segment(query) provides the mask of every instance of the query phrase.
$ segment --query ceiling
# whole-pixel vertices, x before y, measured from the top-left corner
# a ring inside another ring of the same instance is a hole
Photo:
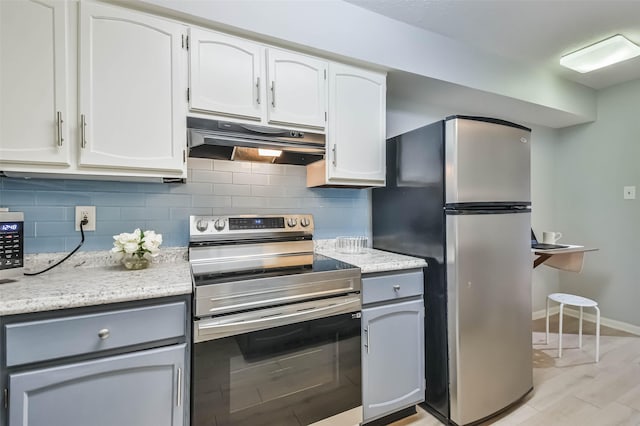
[[[622,34],[635,43],[640,44],[640,0],[616,0],[345,0],[352,4],[423,29],[440,34],[486,51],[546,70],[562,77],[596,89],[601,89],[620,83],[640,78],[640,57],[635,58],[603,69],[584,74],[563,68],[558,64],[561,56],[618,33]]]

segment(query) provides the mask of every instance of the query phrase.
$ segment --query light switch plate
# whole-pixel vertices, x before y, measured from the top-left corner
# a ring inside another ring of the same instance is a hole
[[[636,186],[624,186],[623,190],[624,192],[624,199],[635,199],[636,197]]]

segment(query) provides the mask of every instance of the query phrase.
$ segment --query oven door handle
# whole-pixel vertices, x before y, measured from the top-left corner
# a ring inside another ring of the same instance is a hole
[[[360,297],[339,298],[340,302],[332,301],[308,302],[294,305],[226,316],[221,319],[201,320],[194,322],[194,342],[197,343],[269,328],[318,319],[340,314],[359,311],[361,307]]]

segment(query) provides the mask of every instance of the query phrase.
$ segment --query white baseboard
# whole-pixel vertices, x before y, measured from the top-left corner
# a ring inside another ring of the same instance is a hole
[[[635,325],[611,319],[601,316],[601,325],[605,326],[640,336],[640,326]],[[592,310],[587,307],[584,311],[583,318],[585,321],[594,322],[596,321],[596,315],[587,311]],[[532,312],[532,321],[546,317],[546,309]],[[576,309],[565,307],[564,312],[567,315],[572,317],[579,318],[579,309]],[[554,315],[559,313],[559,306],[556,305],[550,308],[550,315]]]

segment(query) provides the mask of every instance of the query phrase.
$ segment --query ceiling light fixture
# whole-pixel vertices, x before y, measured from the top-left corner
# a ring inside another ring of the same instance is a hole
[[[640,47],[623,36],[619,34],[576,51],[561,57],[560,62],[561,65],[581,73],[585,73],[636,57],[640,54]]]

